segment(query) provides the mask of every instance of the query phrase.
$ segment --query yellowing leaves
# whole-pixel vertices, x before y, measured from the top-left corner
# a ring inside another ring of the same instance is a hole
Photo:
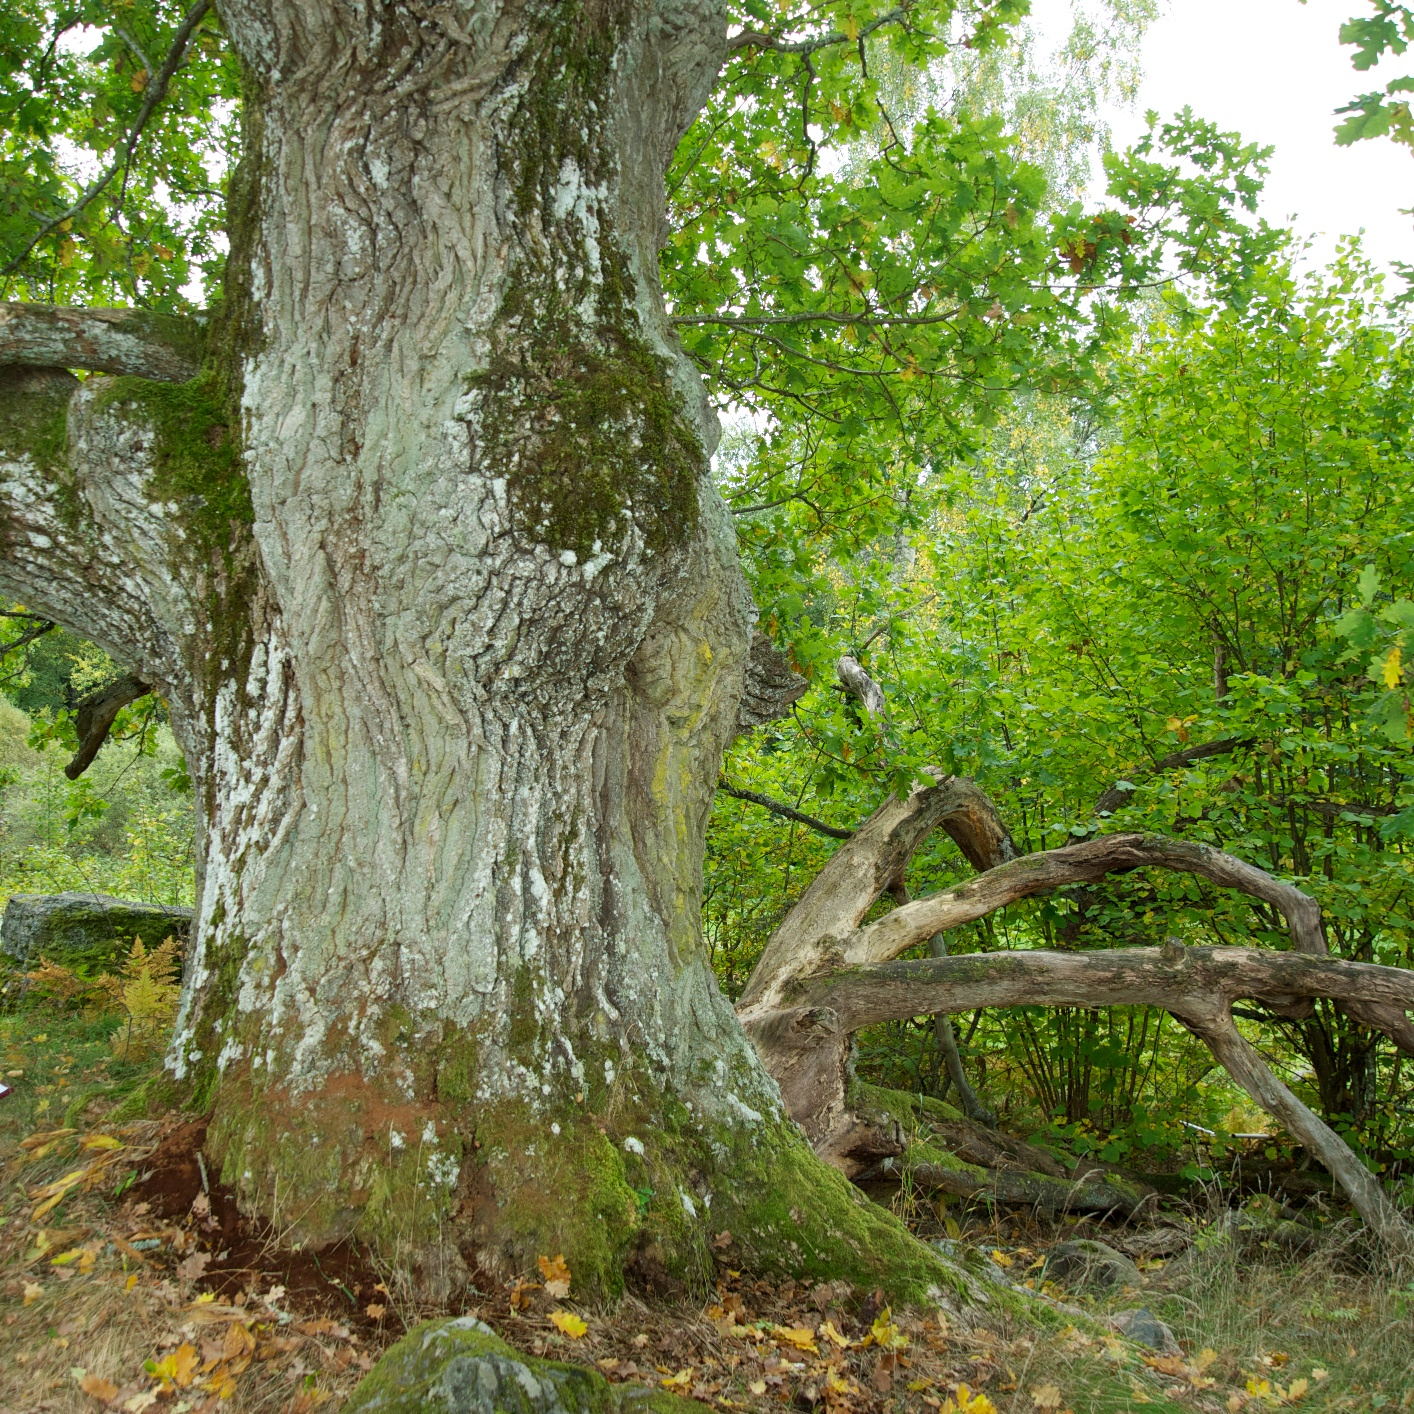
[[[891,1309],[885,1306],[875,1319],[864,1342],[865,1345],[874,1344],[885,1350],[896,1350],[905,1348],[909,1343],[908,1337],[893,1323]]]
[[[557,1300],[567,1297],[571,1286],[571,1275],[562,1253],[552,1258],[545,1256],[538,1257],[537,1264],[544,1281],[544,1288],[548,1296]]]
[[[1384,686],[1388,689],[1393,689],[1398,686],[1402,678],[1403,671],[1402,650],[1400,646],[1396,645],[1390,651],[1386,658],[1382,667],[1380,676]]]
[[[587,1323],[579,1316],[570,1312],[557,1310],[551,1313],[549,1318],[552,1324],[563,1334],[573,1339],[579,1339],[585,1336],[588,1330]]]
[[[78,1381],[81,1391],[105,1404],[111,1404],[118,1395],[118,1387],[110,1380],[86,1372]]]
[[[812,1353],[818,1353],[818,1347],[815,1341],[813,1332],[807,1328],[798,1328],[776,1327],[774,1333],[778,1340],[789,1344],[798,1349]]]
[[[166,1386],[185,1388],[190,1386],[199,1370],[201,1362],[196,1348],[188,1343],[183,1343],[159,1361],[149,1361],[145,1367],[150,1375],[159,1380]]]
[[[958,1386],[955,1396],[951,1397],[944,1401],[939,1414],[997,1414],[996,1406],[985,1393],[972,1391],[966,1383]]]

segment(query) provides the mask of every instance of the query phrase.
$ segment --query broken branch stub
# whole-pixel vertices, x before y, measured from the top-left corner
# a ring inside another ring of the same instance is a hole
[[[80,748],[65,768],[65,774],[70,780],[77,779],[88,768],[104,743],[120,710],[153,690],[152,685],[133,674],[128,674],[82,698],[77,707],[75,724]]]

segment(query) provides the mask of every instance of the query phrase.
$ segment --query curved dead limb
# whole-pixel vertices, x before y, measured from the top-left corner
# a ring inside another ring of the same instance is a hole
[[[901,876],[918,847],[935,826],[943,825],[965,851],[982,858],[994,858],[1010,847],[1010,840],[985,794],[970,780],[948,776],[933,786],[915,790],[903,801],[891,795],[830,859],[771,938],[739,1002],[739,1009],[776,1006],[780,987],[791,977],[820,971],[839,950],[845,938],[853,934],[873,903]]]
[[[798,982],[795,1018],[808,1018],[817,1043],[829,1036],[842,1047],[859,1027],[921,1014],[1015,1005],[1052,1005],[1090,1008],[1115,1005],[1147,1005],[1164,1007],[1204,1041],[1238,1084],[1327,1167],[1373,1230],[1385,1241],[1399,1246],[1412,1240],[1406,1223],[1347,1144],[1275,1077],[1232,1022],[1231,1002],[1238,997],[1281,1003],[1296,997],[1322,997],[1400,1016],[1414,1005],[1414,972],[1309,954],[1268,952],[1249,948],[1199,948],[1170,943],[1161,949],[1138,948],[1089,953],[1022,951],[875,964]],[[781,1016],[772,1030],[778,1036],[791,1034],[790,1022]],[[806,1068],[799,1060],[788,1073],[798,1077]],[[839,1154],[848,1168],[853,1150]]]
[[[129,309],[67,307],[10,302],[0,304],[0,366],[79,369],[115,374],[130,374],[157,381],[180,382],[193,378],[200,370],[205,340],[205,326],[199,321]]]
[[[1273,905],[1286,919],[1293,949],[1318,955],[1327,952],[1319,905],[1313,899],[1261,870],[1208,845],[1138,833],[1109,835],[1015,859],[958,886],[898,908],[874,924],[854,930],[839,940],[842,959],[852,965],[888,960],[940,933],[976,920],[1008,904],[1073,883],[1093,882],[1107,875],[1148,866],[1193,873]]]
[[[1357,1211],[1382,1242],[1399,1252],[1414,1249],[1414,1231],[1382,1190],[1379,1183],[1348,1145],[1278,1079],[1255,1049],[1237,1030],[1229,1007],[1224,1005],[1202,1015],[1178,1014],[1181,1021],[1205,1042],[1233,1079],[1312,1153],[1317,1157],[1350,1198]]]

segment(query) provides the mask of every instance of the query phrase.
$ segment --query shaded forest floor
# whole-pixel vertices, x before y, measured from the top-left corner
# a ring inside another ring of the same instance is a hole
[[[923,1238],[949,1241],[960,1261],[1041,1295],[979,1308],[966,1325],[933,1311],[888,1311],[878,1294],[753,1279],[720,1261],[715,1293],[701,1302],[625,1298],[607,1308],[564,1299],[551,1299],[538,1272],[463,1303],[522,1351],[594,1365],[611,1380],[649,1383],[723,1409],[861,1414],[1041,1414],[1155,1408],[1226,1411],[1290,1408],[1361,1411],[1414,1409],[1414,1282],[1377,1269],[1348,1221],[1300,1231],[1269,1197],[1231,1209],[1216,1195],[1202,1212],[1174,1202],[1131,1227],[893,1200]],[[0,1018],[0,1061],[15,1092],[0,1108],[0,1412],[124,1410],[125,1414],[335,1410],[383,1349],[420,1318],[441,1313],[383,1276],[361,1251],[293,1252],[243,1221],[198,1156],[205,1125],[184,1116],[111,1123],[115,1107],[146,1067],[116,1060],[104,1029],[75,1016],[25,1011]],[[1061,1240],[1093,1236],[1137,1260],[1138,1283],[1073,1291],[1046,1279],[1045,1254]],[[1172,1328],[1183,1353],[1164,1355],[1117,1337],[1105,1324],[1116,1311],[1148,1310]]]

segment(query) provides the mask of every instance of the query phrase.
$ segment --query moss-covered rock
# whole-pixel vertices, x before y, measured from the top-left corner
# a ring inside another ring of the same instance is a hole
[[[185,942],[193,915],[190,908],[136,902],[90,893],[73,892],[55,895],[16,894],[8,900],[0,928],[0,949],[17,967],[34,966],[41,957],[89,976],[114,968],[126,957],[137,936],[151,949],[173,935]]]
[[[705,1414],[703,1404],[634,1385],[611,1385],[600,1374],[575,1365],[525,1356],[495,1336],[489,1327],[471,1316],[420,1324],[387,1351],[344,1406],[344,1414],[629,1414]]]

